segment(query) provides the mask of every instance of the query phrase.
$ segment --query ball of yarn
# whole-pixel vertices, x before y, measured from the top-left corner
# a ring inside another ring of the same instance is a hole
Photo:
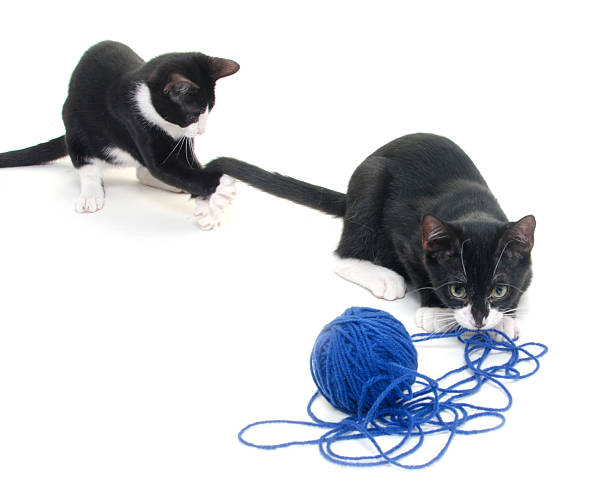
[[[341,315],[325,326],[317,338],[311,356],[311,373],[319,392],[336,408],[347,413],[360,416],[375,406],[379,408],[392,407],[405,397],[405,392],[414,382],[418,363],[416,350],[409,335],[401,322],[386,312],[369,308],[352,307],[348,309]]]

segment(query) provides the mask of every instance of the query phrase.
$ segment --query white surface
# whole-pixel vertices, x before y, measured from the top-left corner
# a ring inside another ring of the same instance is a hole
[[[93,215],[78,215],[72,208],[79,191],[77,176],[68,165],[0,170],[0,503],[391,502],[499,502],[572,500],[603,502],[608,491],[609,424],[605,413],[609,363],[609,207],[610,131],[609,22],[600,3],[514,2],[503,9],[488,2],[395,2],[224,3],[185,2],[168,7],[111,2],[96,11],[60,1],[37,5],[9,3],[3,8],[0,151],[28,146],[57,136],[62,130],[60,111],[71,70],[86,47],[104,38],[124,41],[145,58],[172,50],[198,50],[240,62],[241,72],[218,83],[217,105],[210,115],[209,131],[195,145],[202,161],[225,154],[342,191],[354,167],[375,148],[404,133],[427,131],[447,135],[461,145],[477,164],[512,219],[532,212],[537,218],[534,283],[529,292],[521,340],[538,340],[551,346],[537,377],[510,386],[516,402],[500,432],[456,439],[443,460],[425,471],[405,472],[390,468],[350,469],[327,463],[313,447],[266,452],[243,447],[235,438],[239,429],[254,419],[305,419],[305,405],[313,390],[307,362],[314,339],[324,324],[353,304],[387,309],[414,330],[415,296],[389,303],[332,274],[332,252],[340,235],[341,221],[240,186],[238,196],[220,229],[205,233],[193,225],[188,197],[140,186],[132,169],[107,171],[105,209]],[[433,375],[461,361],[456,345],[432,344],[421,349],[421,370]]]

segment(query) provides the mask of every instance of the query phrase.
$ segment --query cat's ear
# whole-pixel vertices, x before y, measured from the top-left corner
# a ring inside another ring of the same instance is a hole
[[[534,234],[536,223],[534,215],[528,215],[517,221],[510,224],[500,239],[498,248],[503,251],[512,255],[519,256],[525,255],[532,250],[534,243]]]
[[[222,58],[210,57],[210,64],[211,76],[215,81],[221,78],[229,76],[237,72],[240,67],[238,63],[232,60]]]
[[[169,75],[168,80],[163,89],[163,92],[172,100],[176,102],[181,101],[183,97],[198,90],[199,86],[189,79],[178,73],[173,73]]]
[[[448,255],[457,249],[459,241],[455,232],[450,226],[439,219],[431,215],[425,215],[422,220],[422,239],[423,249],[427,252],[434,253],[444,253]]]

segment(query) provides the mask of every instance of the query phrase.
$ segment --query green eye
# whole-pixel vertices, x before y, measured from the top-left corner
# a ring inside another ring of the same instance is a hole
[[[466,290],[464,286],[460,284],[454,284],[450,286],[450,292],[452,296],[456,298],[461,299],[465,298],[467,294]]]
[[[494,298],[498,299],[504,297],[507,293],[508,289],[506,285],[496,285],[491,292],[491,297]]]

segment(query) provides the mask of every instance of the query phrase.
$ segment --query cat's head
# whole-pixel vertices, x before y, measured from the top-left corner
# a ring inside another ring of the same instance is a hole
[[[204,132],[208,115],[215,103],[215,84],[218,79],[234,74],[239,68],[239,64],[229,59],[211,57],[198,53],[173,53],[161,56],[150,61],[147,65],[148,78],[136,86],[135,99],[142,115],[151,123],[159,127],[175,139],[183,137],[193,137]]]
[[[504,315],[514,313],[522,294],[531,281],[531,252],[534,242],[535,218],[530,215],[515,222],[505,223],[490,221],[455,223],[444,222],[428,214],[422,222],[425,263],[436,294],[445,305],[454,310],[454,316],[459,325],[468,329],[489,329],[496,326]]]

